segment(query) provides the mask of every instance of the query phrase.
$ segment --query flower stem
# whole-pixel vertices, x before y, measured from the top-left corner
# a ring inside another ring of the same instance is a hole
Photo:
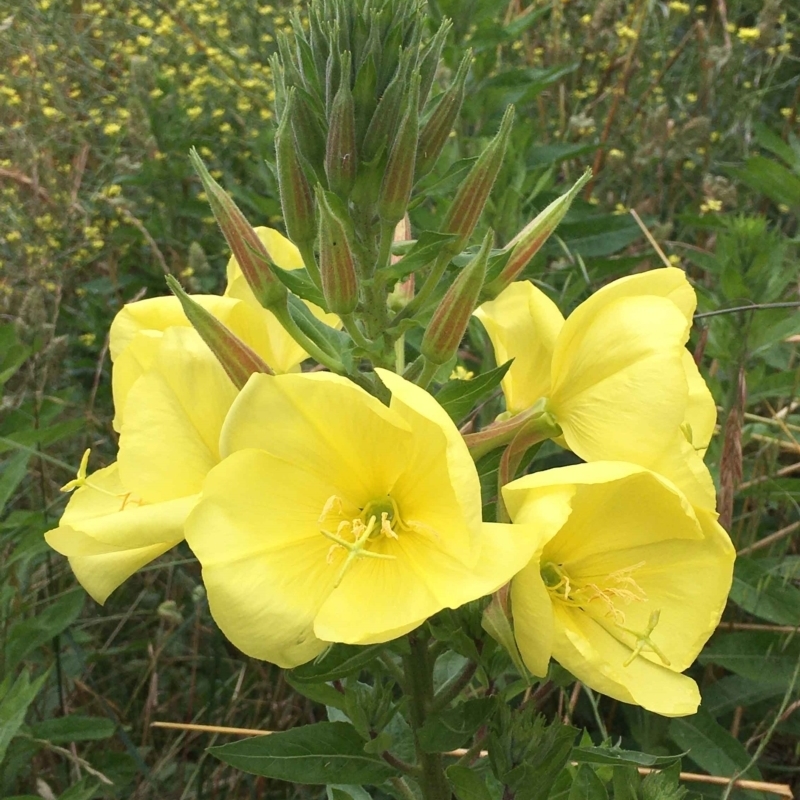
[[[340,374],[344,372],[344,367],[340,361],[326,353],[302,331],[292,317],[287,307],[276,306],[270,309],[284,328],[297,343],[306,350],[311,357],[332,371]]]
[[[433,378],[441,365],[436,364],[425,358],[422,372],[416,382],[421,388],[427,388]]]
[[[434,697],[433,684],[433,663],[429,657],[427,637],[418,631],[409,635],[410,654],[404,657],[404,665],[412,729],[414,737],[417,763],[421,771],[419,779],[423,800],[451,800],[451,792],[444,771],[441,753],[426,753],[420,745],[418,734],[432,709]]]

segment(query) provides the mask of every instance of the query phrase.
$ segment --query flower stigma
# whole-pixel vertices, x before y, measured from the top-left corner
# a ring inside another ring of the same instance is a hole
[[[318,520],[321,534],[334,543],[329,550],[327,558],[328,563],[332,563],[336,551],[342,547],[348,552],[334,582],[334,587],[338,587],[346,573],[359,557],[366,557],[387,560],[394,560],[396,556],[370,550],[369,546],[382,538],[399,539],[396,528],[405,528],[395,501],[389,495],[369,501],[363,508],[357,517],[349,518],[345,514],[341,498],[335,495],[327,500]],[[335,531],[329,530],[332,521],[336,525]]]
[[[594,619],[621,643],[627,645],[625,641],[606,625],[605,620],[610,619],[613,628],[635,638],[635,644],[623,665],[627,667],[646,649],[655,654],[665,666],[670,666],[670,661],[663,652],[652,640],[652,634],[660,619],[660,609],[654,610],[644,631],[638,631],[626,627],[626,615],[619,605],[629,605],[633,602],[647,602],[647,595],[631,574],[645,565],[643,561],[631,566],[610,573],[606,576],[602,586],[597,583],[571,579],[563,564],[545,561],[540,570],[542,579],[552,598],[568,606],[589,612],[595,610],[597,601],[604,612],[600,617],[591,614]]]

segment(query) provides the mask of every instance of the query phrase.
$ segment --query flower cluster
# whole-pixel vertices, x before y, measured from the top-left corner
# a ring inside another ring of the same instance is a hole
[[[306,354],[254,298],[235,259],[230,260],[226,295],[193,297],[278,374],[253,374],[240,391],[188,320],[177,297],[143,300],[124,307],[112,323],[110,338],[119,451],[117,463],[86,476],[86,462],[67,489],[77,489],[48,543],[68,558],[80,582],[100,603],[131,574],[185,538],[200,562],[212,614],[226,636],[244,652],[289,668],[313,659],[332,642],[362,644],[389,641],[413,629],[437,612],[491,594],[510,581],[516,641],[529,671],[544,676],[551,656],[584,682],[607,694],[669,715],[692,713],[698,704],[697,687],[680,672],[689,666],[717,623],[730,585],[733,550],[713,511],[714,489],[701,457],[714,428],[714,404],[684,344],[695,295],[678,269],[662,269],[613,282],[564,319],[553,303],[530,282],[516,282],[475,312],[491,336],[498,362],[514,359],[502,383],[508,409],[504,419],[465,440],[431,393],[386,369],[376,372],[392,398],[386,405],[350,380],[325,372],[299,373]],[[502,492],[512,523],[484,522],[473,454],[533,428],[544,417],[553,436],[587,463],[534,473],[507,484]],[[290,270],[301,264],[295,247],[274,230],[258,229],[277,265]]]

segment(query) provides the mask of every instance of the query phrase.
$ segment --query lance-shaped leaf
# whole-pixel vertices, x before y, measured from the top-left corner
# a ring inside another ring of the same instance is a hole
[[[488,231],[479,252],[463,270],[447,291],[424,334],[421,347],[422,354],[433,364],[443,364],[454,355],[463,336],[479,297],[485,276],[487,260],[492,247],[493,231]]]
[[[448,139],[463,104],[466,80],[472,58],[472,51],[468,50],[460,64],[453,83],[441,97],[438,104],[420,132],[416,164],[416,179],[418,180],[428,174],[438,159]]]
[[[286,303],[287,290],[272,272],[270,256],[263,242],[235,203],[209,173],[194,147],[190,153],[190,159],[201,180],[213,213],[253,293],[263,307],[269,308]]]
[[[236,387],[242,389],[251,375],[255,373],[274,374],[272,370],[261,357],[240,339],[221,322],[188,295],[173,276],[168,275],[166,279],[169,288],[178,299],[187,318],[203,340],[208,346]]]
[[[320,274],[323,294],[329,311],[341,315],[349,314],[354,310],[358,301],[358,281],[353,257],[344,228],[328,203],[323,188],[317,186],[317,200],[319,211],[319,222]]]
[[[504,249],[504,253],[510,251],[510,255],[499,275],[486,285],[486,295],[494,298],[504,289],[513,282],[542,246],[565,216],[578,192],[589,180],[592,174],[591,170],[587,170],[569,191],[551,203],[514,237]]]
[[[351,54],[345,51],[341,56],[341,79],[339,88],[333,100],[330,113],[325,160],[325,170],[330,190],[345,198],[350,194],[356,174],[357,161],[354,100],[350,85],[350,72]]]
[[[394,226],[402,220],[406,212],[414,181],[416,152],[419,132],[418,105],[420,85],[419,74],[412,76],[412,85],[407,101],[407,108],[391,149],[386,170],[384,174],[379,197],[378,209],[381,219],[387,224]]]
[[[275,143],[277,170],[282,210],[288,236],[299,247],[313,242],[316,234],[313,192],[303,170],[292,124],[297,118],[302,106],[293,87],[288,93],[285,113],[276,133]]]
[[[464,181],[461,185],[442,225],[442,233],[457,233],[459,237],[454,248],[455,253],[460,251],[468,241],[479,219],[503,162],[514,116],[514,106],[509,106],[503,118],[499,131],[475,163]]]

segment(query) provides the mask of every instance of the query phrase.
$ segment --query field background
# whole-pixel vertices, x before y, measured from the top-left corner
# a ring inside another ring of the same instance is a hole
[[[0,0],[0,797],[27,795],[65,800],[319,797],[231,770],[203,753],[229,737],[153,729],[150,723],[165,720],[274,730],[324,718],[325,710],[295,692],[278,669],[243,657],[217,631],[208,613],[196,562],[182,546],[130,579],[101,609],[79,590],[64,559],[46,548],[41,534],[56,524],[66,500],[58,488],[73,476],[84,448],[91,447],[93,469],[114,459],[107,332],[112,317],[126,301],[165,293],[164,273],[176,274],[193,292],[221,292],[227,253],[186,155],[193,145],[255,224],[282,225],[272,161],[272,91],[268,60],[293,8],[250,0]],[[720,489],[720,512],[741,555],[725,620],[692,670],[705,699],[698,716],[670,721],[572,688],[557,675],[541,697],[541,710],[585,726],[598,744],[605,732],[630,747],[655,754],[686,752],[683,769],[800,785],[800,407],[798,285],[800,6],[787,0],[682,2],[429,0],[432,12],[455,19],[443,68],[449,75],[468,46],[476,52],[463,117],[411,220],[415,231],[431,228],[442,215],[469,159],[495,131],[506,103],[517,104],[517,121],[508,156],[483,222],[502,244],[590,165],[597,175],[528,272],[567,310],[609,279],[668,262],[685,268],[698,291],[700,307],[690,343],[718,403],[720,427],[707,457]],[[464,368],[477,372],[490,363],[485,339],[476,324],[462,351]],[[721,798],[723,789],[690,783],[691,792]]]

